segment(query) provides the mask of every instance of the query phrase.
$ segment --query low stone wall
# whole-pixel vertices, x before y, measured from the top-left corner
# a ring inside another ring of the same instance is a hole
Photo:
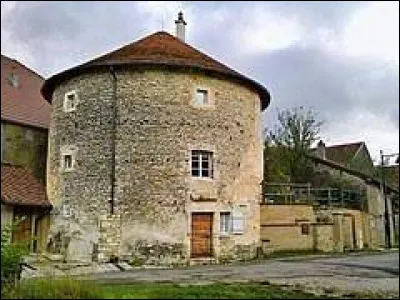
[[[186,251],[183,243],[170,243],[158,241],[138,240],[125,251],[132,254],[127,254],[123,256],[123,259],[129,261],[133,265],[139,266],[142,265],[152,265],[173,266],[186,265],[187,261],[185,254]]]
[[[348,250],[362,249],[367,246],[371,245],[371,240],[374,241],[374,230],[369,223],[370,215],[358,210],[342,209],[336,209],[330,210],[326,209],[314,210],[312,206],[300,205],[263,205],[261,208],[261,240],[264,252],[268,253],[278,250],[317,250],[325,252],[342,252]]]
[[[246,245],[235,245],[233,240],[225,238],[221,238],[220,240],[221,252],[219,253],[218,260],[219,263],[238,261],[246,261],[254,259],[258,257],[261,253],[261,248],[259,244],[255,243],[250,244]]]

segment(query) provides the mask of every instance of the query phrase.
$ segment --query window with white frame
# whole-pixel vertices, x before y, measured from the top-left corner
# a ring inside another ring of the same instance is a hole
[[[76,160],[76,148],[73,146],[64,146],[61,150],[61,169],[64,171],[70,171],[74,169],[75,168]]]
[[[196,89],[195,105],[200,106],[204,106],[209,105],[209,95],[208,90],[204,89]]]
[[[193,177],[208,178],[213,178],[213,153],[208,151],[193,150],[191,153],[191,173]]]
[[[240,234],[244,232],[244,214],[242,211],[238,210],[235,210],[232,216],[232,232],[235,233]]]
[[[232,214],[229,212],[221,212],[220,215],[220,232],[224,234],[224,233],[228,233],[232,232]]]
[[[76,108],[78,103],[78,96],[76,91],[69,91],[71,92],[67,92],[64,97],[64,111],[67,112],[73,111],[77,109]]]

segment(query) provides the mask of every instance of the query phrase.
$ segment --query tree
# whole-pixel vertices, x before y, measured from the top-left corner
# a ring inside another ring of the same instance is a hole
[[[283,181],[300,183],[309,182],[313,172],[312,164],[306,156],[310,151],[312,144],[319,139],[318,135],[323,122],[318,120],[316,113],[301,106],[290,109],[280,110],[277,111],[277,118],[278,122],[273,129],[267,132],[265,142],[264,158],[265,160],[265,172],[264,178],[267,182],[276,181]]]

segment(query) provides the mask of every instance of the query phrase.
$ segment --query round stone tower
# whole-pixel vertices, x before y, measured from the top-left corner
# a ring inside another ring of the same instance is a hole
[[[262,151],[261,111],[268,106],[270,99],[269,93],[263,86],[225,66],[166,32],[158,32],[84,64],[65,71],[48,79],[41,92],[52,105],[47,178],[48,197],[55,207],[52,220],[49,251],[61,253],[68,259],[107,261],[111,259],[129,260],[145,264],[185,264],[193,260],[219,261],[251,258],[257,253],[260,237],[259,205],[263,170]]]

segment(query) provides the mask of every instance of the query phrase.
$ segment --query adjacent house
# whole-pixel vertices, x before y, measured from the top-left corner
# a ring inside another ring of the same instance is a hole
[[[315,250],[327,252],[340,252],[366,248],[376,249],[386,247],[390,239],[392,245],[397,242],[398,228],[398,187],[383,182],[383,180],[364,170],[371,170],[362,166],[373,166],[368,150],[364,143],[358,143],[327,147],[321,140],[309,159],[314,163],[314,173],[308,184],[290,183],[264,183],[263,198],[260,217],[261,221],[261,232],[260,237],[264,253],[282,250]],[[356,161],[364,163],[359,165]]]
[[[333,161],[345,167],[362,172],[368,174],[374,174],[374,164],[367,147],[364,142],[356,142],[354,143],[350,143],[335,145],[328,146],[324,145],[323,153],[319,153],[319,156],[323,158],[328,160]],[[321,147],[317,147],[314,151],[318,151]],[[322,141],[321,140],[319,146],[321,146]],[[320,156],[324,154],[324,157]]]
[[[368,151],[364,143],[348,144],[352,146],[337,146],[327,147],[321,140],[318,144],[315,152],[316,156],[310,156],[316,165],[317,169],[316,178],[319,174],[323,179],[323,174],[328,174],[333,178],[343,183],[357,188],[365,194],[365,205],[360,209],[367,213],[363,221],[364,227],[359,235],[363,237],[363,243],[372,248],[383,247],[388,244],[388,240],[395,241],[395,232],[398,231],[395,220],[395,216],[398,211],[398,196],[399,192],[398,187],[383,182],[381,177],[376,176],[373,172],[368,172],[369,168],[362,167],[362,165],[348,163],[344,164],[342,163],[348,161],[340,159],[348,156],[353,163],[357,154],[361,158],[358,160],[367,166],[372,164]],[[333,153],[326,149],[335,149]],[[356,145],[361,145],[355,152]],[[355,155],[349,154],[350,153],[355,153]],[[341,148],[343,152],[339,151]]]
[[[185,43],[185,22],[181,13],[176,23],[177,37],[163,31],[152,34],[112,52],[49,78],[42,87],[42,93],[53,109],[49,137],[47,188],[49,199],[54,206],[50,239],[50,250],[64,255],[66,260],[105,261],[120,259],[140,261],[147,264],[183,264],[200,260],[213,261],[244,259],[256,256],[259,249],[261,184],[263,174],[261,112],[266,109],[270,101],[270,95],[266,88]]]
[[[17,61],[2,55],[1,60],[1,185],[1,221],[2,227],[8,224],[19,222],[17,228],[12,237],[14,241],[28,241],[32,251],[43,250],[46,246],[48,223],[48,217],[51,205],[46,196],[45,185],[45,178],[48,130],[50,119],[50,104],[40,95],[40,89],[44,81],[42,77]],[[35,242],[34,238],[39,238]]]

